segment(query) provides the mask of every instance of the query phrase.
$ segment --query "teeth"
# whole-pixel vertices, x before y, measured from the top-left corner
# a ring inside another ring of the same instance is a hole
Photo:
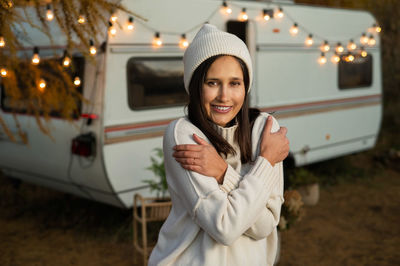
[[[225,111],[229,109],[230,107],[216,106],[213,107],[219,110]]]

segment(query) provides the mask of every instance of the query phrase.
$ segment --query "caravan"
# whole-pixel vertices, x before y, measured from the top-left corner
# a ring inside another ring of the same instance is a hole
[[[143,180],[152,178],[152,173],[146,169],[151,164],[150,157],[154,149],[162,146],[163,131],[171,121],[185,114],[184,106],[187,98],[183,85],[183,70],[182,59],[185,47],[201,26],[206,22],[238,35],[248,45],[255,67],[253,86],[251,93],[251,106],[273,114],[281,124],[289,129],[288,134],[291,144],[290,159],[294,165],[299,166],[372,148],[376,142],[380,127],[382,112],[382,98],[380,40],[376,30],[374,17],[369,12],[298,5],[290,1],[268,1],[164,0],[137,0],[121,2],[129,9],[143,16],[147,21],[138,18],[130,19],[128,14],[121,12],[117,14],[120,24],[105,39],[96,56],[96,64],[84,63],[82,56],[74,58],[79,62],[83,94],[90,102],[81,102],[81,115],[72,123],[55,117],[50,120],[54,140],[41,133],[33,117],[17,112],[18,120],[29,141],[28,145],[10,141],[4,132],[0,132],[0,168],[6,175],[120,207],[131,207],[134,193],[149,194],[149,190]],[[62,52],[65,45],[62,38],[52,46],[33,28],[30,37],[43,53]],[[8,94],[1,88],[0,114],[12,132],[17,131]],[[125,27],[125,22],[133,22],[129,28]]]

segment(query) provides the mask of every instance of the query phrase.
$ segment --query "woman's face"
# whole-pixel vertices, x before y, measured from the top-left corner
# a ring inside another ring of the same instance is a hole
[[[203,92],[202,94],[204,106],[209,119],[219,126],[225,127],[239,112],[243,104],[245,97],[245,87],[242,69],[238,61],[233,56],[223,56],[218,58],[213,62],[208,71],[203,86]]]

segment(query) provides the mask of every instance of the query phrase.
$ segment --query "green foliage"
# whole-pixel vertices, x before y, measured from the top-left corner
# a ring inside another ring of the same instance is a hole
[[[289,175],[289,183],[290,187],[294,188],[302,186],[307,185],[318,183],[319,183],[319,180],[317,176],[313,174],[314,173],[310,171],[303,167],[301,167],[293,170]]]
[[[164,165],[164,161],[163,152],[161,148],[157,148],[153,150],[156,152],[156,157],[151,156],[153,157],[150,158],[152,163],[151,166],[150,166],[145,169],[152,171],[156,178],[156,180],[151,179],[145,180],[143,182],[149,185],[150,189],[151,192],[156,191],[157,195],[157,197],[161,199],[165,198],[167,190],[168,190],[168,186],[166,178],[166,174]]]

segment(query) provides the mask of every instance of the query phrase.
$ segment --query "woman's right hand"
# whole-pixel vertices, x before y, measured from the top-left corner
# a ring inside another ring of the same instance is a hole
[[[260,155],[269,161],[272,166],[273,166],[277,163],[282,161],[288,156],[289,152],[289,141],[287,137],[286,138],[287,130],[285,127],[281,127],[277,132],[271,133],[272,123],[273,125],[273,120],[271,116],[268,117],[263,130],[261,143],[260,150]]]

